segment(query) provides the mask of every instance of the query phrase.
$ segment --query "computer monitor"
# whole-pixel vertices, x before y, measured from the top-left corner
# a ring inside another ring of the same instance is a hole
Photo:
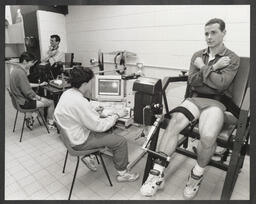
[[[95,78],[95,98],[100,101],[122,101],[124,97],[124,81],[121,79],[121,75],[96,75]]]

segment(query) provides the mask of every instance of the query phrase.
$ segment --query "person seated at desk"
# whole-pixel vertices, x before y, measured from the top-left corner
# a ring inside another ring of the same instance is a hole
[[[159,145],[157,151],[165,157],[170,156],[173,154],[177,146],[179,133],[191,122],[199,119],[199,128],[200,138],[197,149],[197,161],[195,165],[191,170],[183,192],[184,199],[193,199],[197,194],[204,177],[204,171],[216,149],[216,141],[219,134],[225,121],[225,114],[226,106],[220,101],[223,94],[230,96],[233,85],[233,80],[236,76],[240,61],[240,58],[232,51],[226,48],[222,40],[226,34],[225,23],[222,19],[215,18],[208,21],[205,25],[204,29],[205,38],[208,48],[200,50],[192,56],[188,78],[188,83],[192,88],[192,96],[183,101],[179,108],[184,110],[171,113],[171,118],[167,128],[159,141]],[[159,189],[163,188],[164,182],[164,172],[169,163],[166,159],[155,159],[153,168],[150,172],[146,181],[140,189],[141,193],[146,196],[153,196]]]
[[[44,82],[40,84],[33,84],[31,86],[29,82],[27,77],[30,67],[34,65],[35,61],[35,57],[31,53],[25,52],[23,52],[20,57],[19,59],[19,63],[16,69],[13,69],[13,70],[10,75],[10,88],[14,96],[20,105],[22,109],[30,109],[47,107],[47,120],[48,126],[49,128],[53,128],[54,120],[53,122],[53,117],[54,105],[53,101],[43,97],[41,97],[35,93],[32,89],[33,85],[34,87],[36,86],[45,85],[45,82]],[[29,116],[26,121],[26,124],[29,129],[32,129],[34,121],[37,116],[36,114],[32,114],[30,118]]]
[[[136,180],[140,177],[138,173],[132,173],[127,170],[128,160],[128,151],[127,140],[122,136],[107,132],[116,122],[119,117],[123,117],[127,114],[127,110],[120,110],[113,113],[113,114],[106,117],[101,117],[99,112],[96,111],[91,105],[89,101],[85,96],[91,89],[91,79],[95,76],[92,70],[88,68],[76,67],[70,73],[71,76],[70,81],[72,87],[64,92],[61,96],[54,112],[55,119],[63,129],[67,131],[67,134],[72,145],[75,150],[92,149],[100,147],[108,147],[113,153],[113,162],[118,173],[117,178],[117,182],[131,182]],[[89,169],[96,171],[96,169],[93,162],[92,164],[88,157],[86,163]]]
[[[46,68],[48,68],[52,75],[53,80],[54,79],[60,74],[61,74],[61,70],[62,64],[65,60],[65,56],[63,52],[59,50],[59,44],[61,40],[60,36],[55,34],[50,36],[50,45],[45,57],[42,59],[41,60],[41,64],[39,65],[46,65]]]

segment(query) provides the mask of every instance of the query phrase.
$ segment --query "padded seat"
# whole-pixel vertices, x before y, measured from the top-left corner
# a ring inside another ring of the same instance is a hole
[[[236,129],[237,122],[238,120],[233,114],[229,112],[225,112],[225,122],[220,133],[218,137],[219,140],[223,140],[220,142],[225,143],[223,142],[228,142],[230,137],[235,129]],[[199,129],[198,124],[193,128],[193,132],[197,134],[199,134]]]

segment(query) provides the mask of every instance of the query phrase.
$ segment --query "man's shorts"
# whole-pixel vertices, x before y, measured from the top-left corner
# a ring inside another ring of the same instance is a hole
[[[197,106],[199,109],[201,111],[206,108],[213,106],[218,107],[223,111],[226,111],[226,109],[225,105],[218,101],[213,99],[198,97],[191,97],[193,98],[189,98],[185,99],[188,100]]]
[[[24,109],[35,109],[37,107],[36,104],[36,100],[28,100],[30,101],[25,101],[25,104],[24,105],[20,105],[21,108]]]

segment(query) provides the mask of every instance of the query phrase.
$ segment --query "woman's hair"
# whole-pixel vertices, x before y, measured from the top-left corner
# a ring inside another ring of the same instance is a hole
[[[34,61],[36,59],[34,55],[28,52],[24,52],[20,55],[19,60],[20,64],[21,63],[25,60],[28,62],[29,61]]]
[[[70,77],[69,81],[72,87],[79,88],[85,82],[89,83],[88,82],[94,77],[94,75],[93,71],[89,68],[84,67],[80,66],[72,69],[70,73]]]

